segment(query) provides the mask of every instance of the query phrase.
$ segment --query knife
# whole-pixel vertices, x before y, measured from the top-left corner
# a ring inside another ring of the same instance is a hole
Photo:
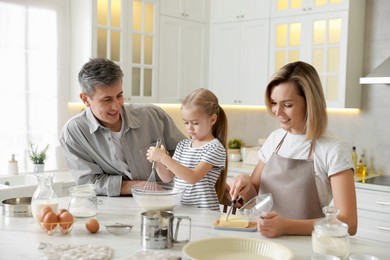
[[[232,211],[233,207],[236,202],[236,199],[232,200],[232,202],[227,214],[225,222],[226,221],[228,221],[228,219]]]

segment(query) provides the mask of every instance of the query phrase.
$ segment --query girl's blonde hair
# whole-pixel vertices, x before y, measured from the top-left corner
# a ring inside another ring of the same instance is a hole
[[[212,131],[213,136],[217,138],[221,142],[225,149],[227,144],[227,118],[225,112],[218,102],[218,99],[214,93],[207,89],[201,88],[194,91],[189,95],[182,101],[181,108],[185,106],[192,106],[195,110],[203,112],[209,116],[216,115],[217,119],[213,126]],[[226,157],[225,167],[222,171],[215,185],[216,190],[219,200],[221,201],[224,195],[225,189],[226,178],[228,166],[228,161]]]
[[[282,83],[291,82],[295,87],[298,95],[302,96],[305,100],[306,104],[306,116],[305,114],[306,121],[305,128],[307,140],[315,141],[325,132],[328,120],[326,109],[326,103],[322,86],[318,73],[312,65],[301,61],[291,63],[287,64],[281,68],[278,72],[275,73],[268,85],[266,91],[265,100],[266,106],[270,114],[274,115],[271,109],[272,103],[271,94],[274,87]]]

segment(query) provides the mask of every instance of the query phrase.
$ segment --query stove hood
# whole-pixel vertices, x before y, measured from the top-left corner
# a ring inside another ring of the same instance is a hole
[[[380,65],[365,77],[361,77],[360,80],[360,84],[390,84],[390,57],[389,57]]]

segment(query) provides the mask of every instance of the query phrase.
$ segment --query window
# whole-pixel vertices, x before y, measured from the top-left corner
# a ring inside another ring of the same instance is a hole
[[[48,143],[50,147],[45,168],[46,170],[57,169],[59,163],[63,164],[58,139],[60,127],[63,123],[61,118],[66,118],[66,110],[59,107],[66,107],[67,96],[63,97],[63,86],[67,85],[66,66],[63,62],[65,55],[67,43],[65,25],[68,10],[67,1],[55,0],[31,0],[27,1],[17,0],[0,1],[0,94],[2,98],[0,105],[1,114],[0,127],[0,174],[7,174],[7,163],[12,154],[16,154],[20,172],[32,171],[33,166],[28,157],[28,147],[30,142],[42,147]]]

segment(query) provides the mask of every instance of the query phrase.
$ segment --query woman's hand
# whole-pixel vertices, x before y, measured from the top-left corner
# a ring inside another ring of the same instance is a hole
[[[286,224],[287,221],[276,213],[277,212],[269,212],[265,214],[263,218],[261,218],[257,221],[257,225],[259,233],[264,236],[269,238],[278,237],[285,234],[286,232],[285,228]]]
[[[243,195],[250,191],[250,189],[252,185],[251,180],[249,175],[245,174],[241,174],[237,176],[236,176],[230,186],[230,192],[229,192],[232,199],[236,199],[239,195]]]
[[[162,145],[161,144],[161,148],[157,148],[153,146],[152,146],[148,149],[146,154],[147,160],[149,160],[151,162],[155,161],[156,162],[161,162],[164,156],[166,156],[166,150],[164,146]]]

